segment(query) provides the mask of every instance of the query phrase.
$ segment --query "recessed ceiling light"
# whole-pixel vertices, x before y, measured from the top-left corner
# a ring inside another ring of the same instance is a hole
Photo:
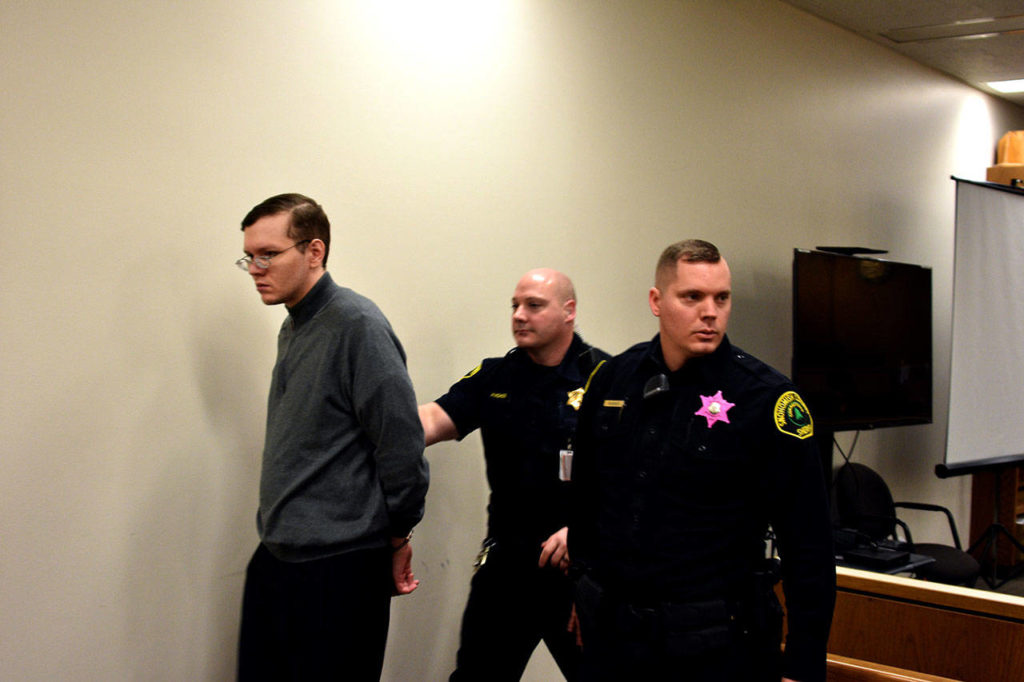
[[[1024,92],[1024,79],[1018,79],[1014,80],[997,81],[985,83],[986,85],[1002,93],[1015,93]]]

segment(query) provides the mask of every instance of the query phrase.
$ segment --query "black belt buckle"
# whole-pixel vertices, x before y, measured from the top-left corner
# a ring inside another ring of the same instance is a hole
[[[712,600],[712,601],[681,603],[670,603],[665,605],[666,619],[666,627],[672,630],[684,631],[703,628],[703,627],[727,624],[735,620],[735,616],[728,603],[723,600]]]

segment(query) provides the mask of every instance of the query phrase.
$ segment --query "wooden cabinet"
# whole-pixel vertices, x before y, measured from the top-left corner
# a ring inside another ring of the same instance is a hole
[[[837,571],[836,604],[828,646],[828,653],[958,680],[993,682],[1020,682],[1024,661],[1024,598],[1016,596],[840,567]],[[935,679],[916,675],[873,677],[867,679],[902,680]]]
[[[1019,543],[1024,544],[1024,464],[973,474],[972,490],[970,543],[973,547],[994,523],[999,523],[1008,530]],[[1024,554],[999,532],[997,543],[997,566],[1012,567],[1024,562]],[[990,554],[980,555],[982,547],[978,547],[974,555],[981,561],[988,561]]]

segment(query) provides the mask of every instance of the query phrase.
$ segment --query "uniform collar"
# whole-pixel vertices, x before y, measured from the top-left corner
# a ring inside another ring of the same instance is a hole
[[[732,346],[728,336],[724,335],[722,341],[716,350],[711,354],[689,359],[675,372],[669,372],[662,351],[659,333],[654,336],[647,349],[646,361],[653,364],[659,371],[669,375],[688,376],[698,372],[705,372],[712,371],[718,366],[722,359],[729,357],[732,351]]]
[[[558,366],[550,367],[545,367],[532,361],[528,353],[520,348],[514,348],[510,353],[521,363],[538,368],[551,370],[561,377],[571,381],[579,381],[583,379],[579,366],[579,356],[587,350],[588,346],[576,332],[574,332],[572,341]]]

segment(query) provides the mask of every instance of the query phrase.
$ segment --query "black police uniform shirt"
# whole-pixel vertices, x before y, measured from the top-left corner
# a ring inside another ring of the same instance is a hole
[[[436,401],[454,422],[460,440],[477,428],[481,428],[487,477],[491,492],[488,508],[488,535],[502,545],[534,552],[545,539],[568,523],[566,482],[560,479],[561,451],[572,451],[578,410],[585,385],[595,365],[609,355],[591,347],[576,334],[561,363],[554,368],[535,364],[524,350],[516,348],[501,358],[488,358],[454,385]]]
[[[764,537],[769,523],[777,535],[787,604],[789,633],[786,654],[797,670],[816,671],[823,665],[834,599],[835,570],[825,485],[810,415],[788,378],[724,340],[714,354],[690,359],[677,372],[667,371],[657,336],[606,362],[594,375],[581,409],[574,465],[575,501],[569,536],[570,553],[611,594],[624,601],[645,604],[743,598],[753,569],[764,556]]]

